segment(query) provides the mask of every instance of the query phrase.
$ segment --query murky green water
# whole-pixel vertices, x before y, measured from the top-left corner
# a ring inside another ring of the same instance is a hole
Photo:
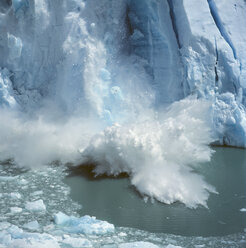
[[[162,204],[158,202],[145,202],[131,186],[128,178],[124,177],[119,179],[107,178],[94,179],[88,171],[84,169],[78,169],[71,171],[69,176],[65,178],[65,183],[71,187],[71,198],[84,206],[80,211],[81,215],[87,214],[97,216],[97,218],[105,220],[118,226],[132,227],[152,232],[167,233],[189,236],[218,236],[244,232],[246,225],[246,213],[239,210],[246,207],[246,150],[242,149],[226,148],[213,148],[217,151],[212,158],[211,162],[203,165],[199,169],[199,171],[211,185],[215,186],[219,194],[211,194],[208,203],[208,209],[201,207],[197,209],[190,209],[179,203],[168,205]]]

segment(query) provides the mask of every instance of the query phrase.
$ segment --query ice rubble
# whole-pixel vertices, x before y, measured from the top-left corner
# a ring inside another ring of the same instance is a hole
[[[9,227],[1,229],[0,240],[0,244],[5,245],[2,247],[26,247],[24,248],[33,247],[51,247],[49,248],[58,247],[64,247],[64,245],[68,245],[68,247],[93,247],[90,241],[84,237],[73,237],[68,234],[73,233],[91,235],[103,235],[114,232],[114,226],[104,221],[97,220],[92,217],[86,216],[79,218],[72,216],[68,216],[60,212],[54,216],[55,222],[58,226],[59,230],[63,229],[62,236],[57,235],[57,236],[46,233],[34,233],[28,232],[14,225]],[[38,231],[39,225],[37,221],[33,221],[24,225],[24,228],[28,229],[32,231]]]
[[[74,216],[75,211],[78,207],[67,195],[69,189],[64,185],[62,181],[65,175],[64,168],[59,167],[57,168],[51,167],[33,172],[34,171],[25,171],[20,174],[16,173],[17,168],[13,168],[14,165],[5,165],[0,167],[0,175],[7,175],[0,177],[0,185],[3,193],[0,197],[0,202],[1,206],[0,213],[0,248],[32,248],[43,247],[50,248],[59,247],[63,248],[92,247],[101,247],[109,243],[117,246],[126,242],[122,239],[117,237],[125,237],[128,235],[120,231],[118,236],[113,225],[105,221],[98,220],[94,217],[85,216],[80,218]],[[30,214],[28,210],[22,207],[29,202],[46,202],[47,208],[45,212],[35,211]],[[15,211],[13,212],[12,209],[21,209],[23,212]],[[15,178],[15,180],[5,180],[6,177],[11,178]],[[25,179],[29,187],[21,182]],[[140,242],[144,245],[150,244],[150,242]],[[60,212],[65,210],[67,214]],[[132,241],[133,247],[136,242]],[[39,193],[44,191],[44,195]]]
[[[96,235],[100,235],[114,232],[114,225],[111,224],[105,221],[101,221],[96,219],[95,217],[86,216],[80,217],[82,218],[77,218],[73,216],[68,216],[61,212],[60,212],[56,214],[55,213],[54,219],[55,223],[64,230],[69,233],[80,233],[92,235],[92,234]]]
[[[40,226],[38,222],[35,220],[36,221],[32,221],[25,224],[24,225],[23,227],[26,229],[33,231],[35,231],[39,230]]]
[[[155,245],[147,242],[135,242],[133,243],[127,243],[119,245],[119,248],[141,248],[139,247],[144,248],[157,248],[159,247]]]
[[[44,204],[42,199],[39,200],[31,202],[27,202],[25,206],[26,209],[31,212],[40,211],[45,211],[46,209],[46,208],[45,204]]]
[[[72,237],[65,233],[61,236],[48,234],[49,233],[33,233],[24,231],[16,226],[13,225],[8,228],[1,231],[0,236],[0,247],[3,248],[7,247],[10,248],[57,248],[63,247],[82,248],[95,247],[89,239],[85,237]],[[156,248],[160,247],[149,242],[139,241],[141,242],[134,242],[118,244],[113,245],[113,247],[123,248],[135,248],[139,247],[144,248]],[[162,247],[173,248],[179,248],[182,246],[168,245]],[[98,247],[112,247],[112,245],[108,245],[100,246],[100,243]],[[106,233],[103,230],[102,233],[98,232],[97,235],[102,235]]]
[[[34,171],[31,170],[20,173],[14,165],[4,165],[0,170],[0,184],[2,191],[2,195],[0,195],[0,202],[1,206],[0,211],[0,248],[75,248],[82,247],[123,248],[127,247],[132,248],[141,247],[180,248],[215,247],[222,248],[226,246],[233,246],[241,248],[245,247],[246,238],[245,233],[221,237],[211,237],[207,238],[197,237],[186,237],[164,234],[151,233],[144,231],[128,228],[122,228],[116,227],[104,221],[101,221],[89,216],[83,217],[76,216],[77,204],[71,200],[68,195],[69,189],[62,181],[66,174],[64,168],[51,166],[47,168]],[[42,213],[37,211],[30,214],[24,207],[26,202],[32,202],[41,198],[46,206],[46,211]],[[10,206],[23,209],[23,213],[11,213]],[[17,192],[20,192],[21,198],[13,198],[10,196]],[[15,180],[5,180],[6,177],[11,178],[15,178]],[[24,179],[28,184],[22,184]]]

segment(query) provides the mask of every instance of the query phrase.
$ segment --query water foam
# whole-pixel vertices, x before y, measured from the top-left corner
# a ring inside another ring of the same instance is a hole
[[[178,201],[185,203],[188,207],[196,207],[198,203],[206,206],[206,201],[208,197],[208,192],[215,192],[214,189],[205,182],[202,177],[194,173],[194,167],[203,162],[209,161],[212,151],[207,145],[214,140],[213,139],[210,127],[211,126],[210,111],[210,103],[204,100],[200,100],[189,98],[173,104],[166,113],[164,113],[154,119],[149,119],[142,122],[137,120],[135,122],[124,125],[114,124],[92,138],[89,146],[82,152],[84,163],[93,163],[97,166],[94,171],[97,175],[105,173],[108,175],[117,175],[125,171],[130,175],[132,183],[142,195],[146,195],[168,204]]]
[[[28,119],[25,115],[11,111],[1,110],[0,136],[1,144],[1,158],[14,158],[17,164],[30,167],[39,166],[58,160],[64,163],[71,162],[78,164],[92,162],[96,164],[95,174],[117,175],[123,172],[129,173],[132,183],[142,195],[151,197],[165,203],[171,203],[178,201],[185,203],[188,207],[196,207],[199,203],[205,206],[209,193],[215,190],[205,182],[202,177],[194,173],[195,167],[200,163],[209,161],[212,151],[207,145],[213,141],[211,129],[212,122],[210,114],[211,105],[209,101],[198,99],[192,97],[173,104],[166,111],[154,112],[152,108],[136,115],[135,121],[127,121],[120,123],[114,123],[105,128],[105,123],[101,118],[95,119],[76,118],[72,117],[62,122],[53,122],[42,116],[35,119]]]

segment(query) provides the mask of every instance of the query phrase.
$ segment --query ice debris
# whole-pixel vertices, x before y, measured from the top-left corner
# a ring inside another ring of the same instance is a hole
[[[120,243],[119,248],[158,248],[160,247],[149,242],[131,242],[133,243],[127,243],[121,244]],[[171,248],[170,246],[169,248]]]
[[[92,234],[97,235],[101,235],[109,233],[113,233],[115,230],[114,225],[109,223],[105,221],[98,220],[94,217],[86,216],[88,215],[78,218],[73,216],[69,216],[61,212],[55,214],[54,219],[55,223],[60,226],[61,229],[69,233],[78,233],[92,235]]]
[[[27,202],[25,206],[26,209],[32,212],[43,211],[47,210],[46,209],[46,207],[42,199],[39,200],[31,202]]]
[[[40,226],[39,227],[39,223],[35,220],[36,221],[32,221],[25,224],[24,225],[23,227],[32,231],[34,231],[38,230]]]
[[[22,212],[22,208],[16,207],[11,207],[10,210],[12,214],[22,213],[20,212]]]

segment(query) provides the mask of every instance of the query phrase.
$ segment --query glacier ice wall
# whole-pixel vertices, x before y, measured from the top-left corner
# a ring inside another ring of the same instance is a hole
[[[170,9],[167,1],[143,0],[145,1],[135,0],[129,0],[128,3],[127,15],[130,35],[129,39],[130,49],[131,53],[135,54],[144,60],[145,64],[144,66],[149,75],[152,77],[152,83],[157,92],[157,102],[168,103],[184,98],[183,89],[182,65],[179,52],[179,48],[173,31],[172,22],[170,16]]]
[[[246,64],[245,55],[245,4],[244,0],[225,1],[209,0],[205,1],[185,0],[160,0],[151,0],[91,1],[73,0],[65,1],[3,0],[0,6],[1,33],[0,46],[0,67],[5,68],[10,72],[12,85],[3,98],[7,98],[6,94],[15,99],[22,109],[28,110],[42,107],[47,102],[53,101],[53,106],[69,113],[76,111],[91,113],[95,112],[103,118],[108,118],[108,123],[113,122],[118,109],[112,107],[117,98],[117,106],[122,98],[122,90],[130,94],[129,87],[134,83],[140,98],[148,99],[146,104],[152,103],[157,107],[168,104],[181,99],[191,94],[195,94],[199,97],[212,99],[215,103],[217,97],[225,93],[231,93],[241,114],[239,119],[233,112],[229,113],[236,121],[233,127],[228,122],[220,123],[223,130],[218,130],[218,143],[223,144],[241,146],[245,147],[245,135],[238,140],[237,129],[242,135],[245,129],[244,120]],[[150,93],[144,93],[143,88]],[[215,115],[215,128],[217,126]]]
[[[201,97],[210,98],[215,102],[215,113],[214,117],[215,129],[218,133],[218,142],[221,144],[241,146],[245,147],[245,107],[244,84],[245,80],[244,71],[245,64],[244,59],[244,52],[242,52],[246,38],[244,34],[245,12],[245,1],[216,1],[212,0],[204,1],[183,0],[181,5],[180,1],[173,1],[172,6],[177,33],[177,37],[182,49],[180,49],[184,67],[185,81],[184,87],[185,95],[196,93]],[[229,109],[232,102],[235,102],[234,107],[238,110]],[[232,94],[229,98],[234,99],[228,101],[227,94]],[[226,104],[227,108],[227,113],[223,112]],[[221,118],[219,122],[220,127],[218,130],[218,117]],[[233,122],[227,121],[227,119],[233,119]],[[218,101],[220,101],[220,105],[217,105]]]
[[[0,157],[15,159],[20,165],[46,164],[53,160],[93,162],[97,164],[95,173],[118,174],[125,171],[130,175],[132,182],[142,194],[156,198],[163,202],[169,203],[179,200],[192,207],[198,204],[206,205],[208,191],[216,192],[199,176],[194,174],[194,165],[209,160],[212,152],[207,145],[213,142],[220,144],[246,147],[246,120],[245,116],[246,94],[246,59],[245,1],[241,0],[228,1],[224,0],[112,0],[2,0],[0,4],[0,115]],[[160,183],[155,188],[152,173],[158,176]],[[192,191],[190,181],[197,185],[196,192]]]

